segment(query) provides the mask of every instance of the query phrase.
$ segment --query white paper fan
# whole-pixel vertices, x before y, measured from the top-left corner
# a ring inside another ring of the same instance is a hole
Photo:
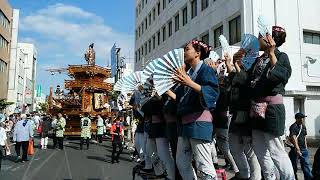
[[[167,79],[169,80],[157,80],[155,84],[155,88],[156,90],[158,95],[162,95],[163,94],[171,88],[177,83],[171,79]]]
[[[129,74],[129,75],[122,78],[114,85],[114,90],[116,91],[127,92],[131,92],[138,88],[139,85],[143,85],[145,83],[146,79],[146,77],[142,71],[136,71],[136,72]]]
[[[255,61],[256,59],[259,55],[259,42],[258,38],[251,34],[244,34],[243,38],[241,42],[241,46],[240,47],[245,50],[246,55],[245,56],[242,60],[242,64],[245,69],[246,70],[250,69],[252,65]]]
[[[260,15],[257,20],[257,21],[259,32],[263,37],[266,37],[267,34],[271,35],[272,31],[272,26],[271,28],[270,23],[268,23],[264,16]]]
[[[224,35],[220,35],[219,38],[220,42],[223,52],[223,54],[227,53],[231,54],[231,51],[230,46],[225,36]]]
[[[161,58],[159,60],[156,66],[153,77],[155,89],[160,96],[176,84],[176,82],[174,82],[172,78],[175,76],[174,74],[178,68],[182,67],[184,63],[184,50],[185,49],[181,48],[179,49],[175,49],[171,51],[166,54]]]
[[[221,57],[214,51],[210,51],[210,53],[209,57],[204,60],[204,63],[207,64],[210,62],[215,62],[213,63],[217,62],[217,60]]]
[[[159,57],[158,59],[155,59],[148,63],[146,67],[144,68],[143,73],[146,77],[147,78],[151,77],[155,70],[157,62],[159,61]]]
[[[184,49],[182,48],[178,48],[180,49],[175,49],[171,51],[170,51],[166,54],[163,56],[162,60],[167,63],[167,65],[171,66],[175,71],[178,68],[182,67],[182,66],[184,62]]]

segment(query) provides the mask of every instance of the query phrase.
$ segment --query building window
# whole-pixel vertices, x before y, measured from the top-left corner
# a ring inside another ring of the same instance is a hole
[[[4,49],[6,52],[9,52],[9,43],[4,37],[0,35],[0,48]]]
[[[141,26],[139,26],[138,31],[138,37],[142,36],[141,35]]]
[[[138,6],[139,13],[138,14],[142,13],[141,12],[141,2]]]
[[[209,33],[206,34],[201,37],[201,41],[202,41],[208,45],[209,43]]]
[[[141,30],[142,28],[142,33],[141,34],[145,33],[144,32],[144,23],[142,21]]]
[[[172,20],[170,20],[168,24],[168,36],[170,37],[172,34]]]
[[[135,34],[135,38],[137,41],[138,37],[138,31],[136,29]]]
[[[223,34],[223,26],[221,26],[217,28],[214,30],[214,48],[220,47],[221,46],[219,38],[219,36]]]
[[[304,30],[303,35],[304,43],[312,44],[316,44],[320,45],[320,33],[306,32]]]
[[[0,72],[6,72],[7,70],[7,63],[1,59],[0,60]]]
[[[144,47],[145,53],[143,54],[147,55],[148,52],[147,49],[148,51],[147,46],[147,41],[144,45]]]
[[[155,21],[155,17],[156,13],[155,14],[156,9],[154,7],[152,11],[153,21]]]
[[[156,39],[155,34],[152,38],[152,48],[155,49]]]
[[[142,0],[142,10],[144,7],[144,0]]]
[[[138,50],[138,59],[140,62],[141,58],[141,53],[139,48]]]
[[[202,11],[206,9],[209,5],[209,0],[201,0],[201,9]]]
[[[148,16],[149,26],[151,25],[151,14],[150,12]]]
[[[145,55],[144,54],[144,48],[142,44],[141,49],[141,56]]]
[[[138,17],[138,12],[139,14],[138,9],[138,8],[136,8],[136,17]]]
[[[232,45],[241,41],[241,16],[239,16],[235,18],[230,21],[229,22],[229,41],[230,45]]]
[[[166,39],[166,26],[162,27],[162,40],[165,41]]]
[[[159,47],[161,38],[160,35],[161,37],[160,31],[160,29],[157,33],[157,43]]]
[[[169,0],[168,3],[171,3],[172,1],[173,0]]]
[[[148,27],[147,18],[145,18],[145,24],[144,22],[145,26],[146,31]]]
[[[175,31],[176,33],[179,29],[179,12],[175,17]]]
[[[191,19],[192,19],[197,16],[197,0],[192,0],[191,3]]]
[[[183,17],[183,26],[187,24],[188,20],[187,6],[185,8],[184,7],[182,11]]]
[[[138,59],[137,52],[135,52],[135,61],[136,63]]]
[[[157,4],[157,11],[158,15],[157,13],[158,17],[160,14],[161,7],[160,9],[161,5],[160,7],[160,0]]]
[[[150,54],[151,51],[151,39],[149,39],[148,44],[148,50]]]
[[[167,8],[166,7],[166,0],[162,0],[163,5],[163,9]]]

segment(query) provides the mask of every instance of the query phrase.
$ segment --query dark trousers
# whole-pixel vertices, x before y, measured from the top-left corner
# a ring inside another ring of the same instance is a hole
[[[19,156],[21,155],[20,152],[21,146],[22,148],[22,160],[27,160],[27,154],[29,143],[29,141],[23,141],[21,142],[16,142],[15,146],[15,150],[18,157]]]
[[[59,148],[59,149],[63,149],[63,141],[64,137],[56,137]]]
[[[82,136],[80,139],[80,147],[81,151],[84,143],[84,139]],[[86,139],[87,149],[89,149],[89,138],[87,137],[86,136],[85,141]]]
[[[53,139],[53,149],[57,148],[57,138],[54,134]]]
[[[97,134],[99,135],[97,135],[98,139],[98,142],[101,143],[102,143],[102,135]]]
[[[113,151],[112,152],[112,162],[114,162],[114,160],[118,161],[119,157],[123,150],[122,142],[121,141],[119,142],[112,142]],[[118,145],[119,150],[117,153],[116,149]],[[116,152],[117,154],[115,158],[115,156]]]
[[[3,153],[4,149],[1,145],[0,147],[0,172],[1,170],[1,166],[3,157]]]
[[[298,157],[300,160],[301,168],[303,172],[305,180],[311,180],[312,178],[311,170],[310,165],[309,158],[309,154],[308,150],[304,148],[305,149],[300,149],[300,150],[302,154],[300,157],[296,152],[294,148],[291,148],[291,151],[289,153],[290,160],[291,160],[294,171],[297,180],[297,162]]]

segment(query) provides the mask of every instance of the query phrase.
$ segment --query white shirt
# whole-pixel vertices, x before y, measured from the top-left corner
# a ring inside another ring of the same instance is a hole
[[[36,126],[38,126],[40,122],[40,118],[37,114],[35,117],[34,115],[34,121]]]
[[[97,126],[100,127],[104,126],[103,121],[102,117],[101,119],[100,117],[97,121]]]
[[[28,141],[29,141],[29,139],[33,137],[33,127],[32,121],[28,120],[24,127],[23,125],[25,122],[25,120],[21,119],[23,120],[18,121],[15,126],[13,136],[13,140],[17,142]]]
[[[0,127],[0,146],[5,146],[5,143],[7,139],[6,133],[4,128],[2,127]]]

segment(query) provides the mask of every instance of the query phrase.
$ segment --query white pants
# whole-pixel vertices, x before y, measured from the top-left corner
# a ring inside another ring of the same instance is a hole
[[[132,143],[135,144],[135,134],[136,128],[132,128],[131,130],[131,134],[132,138],[130,139],[132,139]]]
[[[197,176],[195,171],[192,166],[192,158],[193,156],[196,163],[196,166],[197,170],[201,172],[202,175],[210,175],[214,180],[216,177],[216,173],[215,169],[213,165],[211,151],[211,143],[193,139],[183,137],[179,137],[178,140],[177,151],[176,160],[177,166],[181,175],[184,180],[192,180],[197,179]]]
[[[46,138],[41,138],[41,139],[40,143],[42,148],[47,146],[48,142],[48,137],[44,137]]]
[[[251,144],[252,138],[249,136],[239,136],[238,134],[230,133],[229,132],[229,136],[230,150],[233,157],[239,170],[239,178],[249,178],[252,180],[260,180],[261,178],[261,168],[252,147],[252,142]]]
[[[145,157],[145,146],[144,137],[144,133],[136,133],[135,136],[135,142],[134,140],[135,147],[139,155],[139,157],[141,160],[141,161],[145,160],[144,155]]]
[[[161,175],[164,173],[163,166],[163,165],[157,153],[157,149],[156,142],[154,138],[149,138],[147,134],[147,141],[146,148],[145,165],[145,169],[151,169],[153,164],[154,170],[156,175]]]
[[[252,141],[254,150],[259,162],[261,167],[263,171],[264,179],[267,180],[272,180],[276,179],[274,168],[275,166],[279,172],[281,180],[294,180],[295,178],[292,165],[288,155],[285,150],[283,143],[280,137],[275,136],[269,133],[264,132],[259,130],[252,130]]]
[[[229,138],[228,131],[230,130],[221,128],[217,128],[215,129],[216,133],[216,138],[218,147],[222,152],[225,158],[230,162],[233,169],[235,173],[239,172],[238,168],[236,164],[230,151],[229,142]]]
[[[158,155],[160,159],[163,163],[166,169],[167,174],[167,178],[171,180],[174,180],[175,178],[175,162],[173,158],[172,154],[170,151],[169,143],[167,138],[156,138],[156,146]]]
[[[211,151],[212,159],[213,163],[217,164],[218,162],[218,158],[216,149],[215,145],[215,141],[212,141],[211,144]]]

